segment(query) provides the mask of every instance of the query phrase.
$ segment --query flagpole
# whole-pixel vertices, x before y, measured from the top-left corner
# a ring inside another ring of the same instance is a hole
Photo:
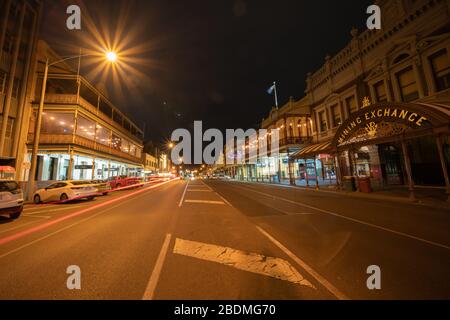
[[[276,107],[278,110],[278,100],[277,95],[276,82],[274,82],[274,91],[275,101]]]

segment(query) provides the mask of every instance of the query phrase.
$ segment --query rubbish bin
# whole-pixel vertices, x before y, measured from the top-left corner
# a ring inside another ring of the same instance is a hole
[[[362,178],[358,178],[358,187],[360,191],[360,192],[367,193],[371,193],[372,191],[370,178],[369,177],[366,177]]]
[[[356,191],[355,177],[351,176],[344,176],[343,181],[344,190],[347,191],[352,192]]]

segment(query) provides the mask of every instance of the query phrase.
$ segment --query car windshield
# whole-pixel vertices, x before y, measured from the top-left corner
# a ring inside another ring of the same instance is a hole
[[[0,181],[0,192],[14,191],[18,189],[19,188],[18,184],[14,181]]]
[[[91,182],[87,181],[71,181],[71,184],[76,185],[82,185],[91,184]]]

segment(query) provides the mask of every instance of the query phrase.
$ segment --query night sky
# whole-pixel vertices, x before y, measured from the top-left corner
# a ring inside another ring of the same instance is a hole
[[[114,103],[140,126],[146,125],[146,140],[151,139],[157,144],[163,144],[175,128],[191,128],[194,120],[203,120],[204,128],[241,128],[258,127],[262,118],[267,115],[274,103],[273,96],[268,95],[266,91],[273,81],[277,81],[280,104],[285,103],[292,95],[296,100],[304,95],[306,73],[314,71],[323,64],[325,55],[337,53],[350,39],[350,31],[353,25],[361,31],[367,18],[366,9],[373,1],[367,0],[309,0],[216,0],[150,1],[108,0],[68,1],[47,0],[41,35],[55,50],[63,55],[77,54],[79,47],[89,47],[87,39],[95,39],[86,26],[88,20],[93,22],[104,35],[112,37],[122,24],[124,31],[119,39],[127,42],[126,48],[132,48],[130,65],[139,73],[129,71],[120,73],[122,93],[111,78],[99,84]],[[66,7],[76,2],[82,7],[82,31],[70,31],[65,27]],[[90,67],[84,63],[82,73],[88,75]],[[99,82],[95,76],[91,81]]]

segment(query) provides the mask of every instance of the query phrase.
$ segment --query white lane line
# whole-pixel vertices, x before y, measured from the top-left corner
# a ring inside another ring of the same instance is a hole
[[[233,208],[234,208],[232,204],[217,192],[215,192],[217,196],[218,196],[229,206]]]
[[[187,200],[183,201],[186,203],[201,204],[209,204],[220,205],[224,205],[226,204],[222,201],[217,201],[201,200]]]
[[[152,300],[154,297],[155,291],[159,280],[163,265],[167,255],[171,238],[171,234],[167,234],[160,252],[155,265],[148,283],[143,296],[142,300]]]
[[[213,192],[210,190],[206,190],[192,189],[188,189],[187,192]]]
[[[33,223],[37,223],[40,221],[38,220],[33,220],[35,221],[30,221],[26,223],[21,224],[11,228],[3,230],[0,231],[0,234],[20,228]]]
[[[52,217],[50,216],[44,216],[32,214],[33,215],[29,214],[23,214],[23,216],[33,218],[39,218],[48,219]]]
[[[189,183],[189,180],[186,184],[185,188],[179,203],[178,206],[179,207],[181,207],[183,203],[184,199]]]
[[[174,246],[173,253],[194,258],[217,263],[226,265],[237,269],[262,275],[316,289],[308,280],[307,280],[287,261],[279,258],[269,257],[254,253],[250,253],[227,247],[186,240],[177,238]]]
[[[394,230],[384,227],[352,218],[333,212],[308,205],[303,203],[290,200],[261,192],[247,188],[237,187],[246,190],[263,195],[267,197],[284,201],[291,203],[311,209],[343,219],[354,222],[374,228],[415,240],[445,249],[450,250],[450,246],[435,242],[431,241],[415,236]]]
[[[299,258],[293,253],[260,227],[256,226],[257,229],[272,242],[286,254],[292,259],[302,268],[307,272],[317,281],[323,286],[331,293],[340,300],[349,300],[349,298],[334,286],[330,282],[324,278],[308,265],[304,261]]]
[[[49,213],[53,212],[62,211],[73,209],[81,207],[87,207],[87,205],[78,205],[80,206],[75,206],[67,207],[51,210],[44,210],[40,211],[26,212],[27,215],[33,215],[43,213]]]

